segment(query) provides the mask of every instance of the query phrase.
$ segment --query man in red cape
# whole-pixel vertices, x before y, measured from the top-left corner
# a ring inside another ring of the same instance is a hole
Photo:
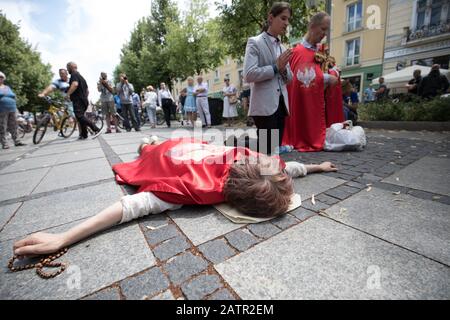
[[[294,77],[293,82],[288,86],[289,102],[291,106],[291,115],[287,119],[284,134],[283,145],[292,145],[296,150],[304,152],[322,151],[325,141],[326,129],[325,98],[324,91],[326,85],[334,87],[337,83],[337,77],[322,72],[320,63],[316,61],[315,57],[318,50],[317,46],[326,35],[330,27],[331,19],[328,14],[322,12],[313,16],[309,24],[308,32],[301,44],[294,49],[290,64]]]

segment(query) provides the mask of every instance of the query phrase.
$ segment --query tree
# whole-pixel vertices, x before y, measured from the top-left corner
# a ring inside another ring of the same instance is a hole
[[[114,71],[116,82],[121,72],[126,73],[138,92],[150,84],[156,85],[163,81],[171,87],[173,81],[179,78],[184,79],[188,76],[200,73],[216,67],[222,61],[224,54],[224,46],[219,37],[220,33],[219,19],[208,19],[208,5],[206,0],[191,0],[188,12],[180,19],[176,6],[168,0],[158,0],[153,3],[151,15],[140,20],[131,34],[130,40],[122,50],[121,61]]]
[[[157,0],[152,2],[152,10],[150,16],[140,20],[131,34],[129,42],[125,44],[122,50],[121,61],[114,71],[115,80],[118,81],[119,75],[122,71],[126,73],[138,92],[150,84],[156,84],[163,82],[170,84],[174,76],[171,70],[167,67],[167,63],[165,54],[167,25],[179,22],[178,10],[171,0]]]
[[[0,10],[0,70],[6,74],[8,84],[16,94],[18,107],[22,110],[32,111],[35,106],[43,102],[37,96],[39,92],[49,84],[52,78],[51,65],[45,64],[41,61],[40,53],[27,42],[21,39],[19,31],[20,27],[8,20]]]
[[[278,0],[233,0],[230,6],[223,2],[215,4],[221,13],[221,37],[226,45],[227,53],[234,58],[239,59],[244,55],[247,41],[247,39],[260,33],[265,22],[272,4]],[[306,1],[302,0],[292,0],[288,2],[292,5],[293,15],[291,22],[292,29],[290,33],[290,38],[296,38],[300,37],[306,33],[309,18],[315,13],[319,11],[323,11],[325,7],[325,1],[317,1],[317,6],[309,8]]]
[[[209,20],[208,11],[208,3],[204,0],[191,0],[189,11],[180,23],[171,22],[167,28],[167,43],[165,55],[167,58],[168,67],[177,78],[185,79],[190,76],[215,68],[220,64],[224,56],[224,46],[219,37],[220,33],[219,19],[213,19]]]

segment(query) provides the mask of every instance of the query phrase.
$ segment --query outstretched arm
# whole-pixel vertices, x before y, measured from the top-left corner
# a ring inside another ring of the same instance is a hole
[[[166,211],[179,209],[181,206],[166,202],[156,197],[153,193],[147,192],[142,192],[134,195],[123,197],[121,201],[116,203],[92,217],[63,233],[57,234],[37,233],[15,243],[14,246],[14,254],[20,257],[51,254],[80,241],[99,232],[107,229],[118,224],[125,223],[150,214],[158,214]]]
[[[109,228],[117,224],[122,220],[123,212],[122,202],[118,202],[103,211],[72,228],[66,232],[58,234],[37,233],[15,243],[13,248],[15,255],[22,257],[49,254],[58,251],[82,240],[96,233]]]
[[[311,173],[330,172],[334,172],[338,171],[336,166],[330,162],[324,162],[318,166],[317,164],[305,165],[298,162],[287,162],[285,170],[287,174],[293,178],[303,177]]]

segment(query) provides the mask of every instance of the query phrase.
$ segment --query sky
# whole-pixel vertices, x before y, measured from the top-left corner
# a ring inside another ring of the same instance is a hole
[[[85,77],[90,88],[90,99],[95,102],[100,97],[95,87],[101,71],[106,71],[111,79],[112,72],[120,60],[121,49],[127,40],[137,21],[150,13],[151,0],[37,0],[0,0],[0,8],[9,20],[15,23],[19,23],[21,36],[40,51],[43,62],[51,64],[55,79],[58,74],[58,69],[65,68],[67,62],[72,61],[77,62],[79,72]],[[186,10],[190,0],[175,0],[181,12]],[[213,16],[217,15],[214,4],[215,0],[208,0],[211,4],[209,13]]]

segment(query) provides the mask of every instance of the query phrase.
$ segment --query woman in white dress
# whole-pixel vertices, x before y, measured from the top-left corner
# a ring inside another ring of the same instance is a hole
[[[223,93],[224,99],[224,103],[223,118],[227,119],[227,126],[231,126],[234,119],[238,117],[237,108],[236,109],[237,101],[237,90],[231,83],[230,85],[230,80],[229,78],[225,78],[225,86],[222,91]]]

